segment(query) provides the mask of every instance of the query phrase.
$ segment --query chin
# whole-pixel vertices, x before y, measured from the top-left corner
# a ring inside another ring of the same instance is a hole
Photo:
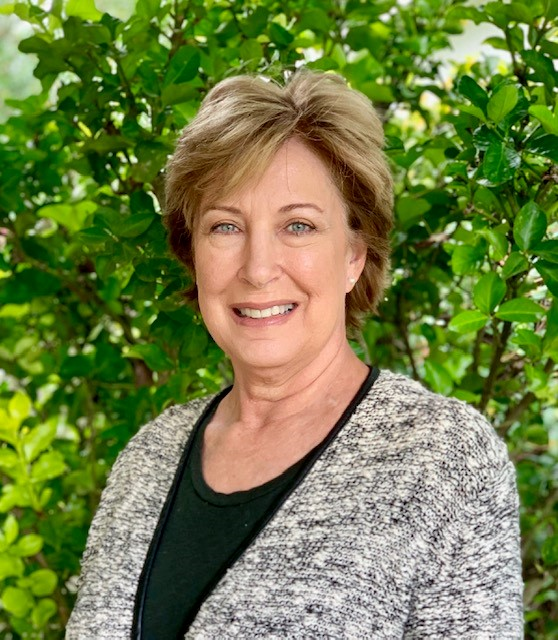
[[[244,350],[236,352],[231,352],[229,356],[234,367],[257,369],[269,369],[288,366],[294,364],[298,361],[301,361],[301,353],[300,349],[286,348],[279,348],[277,345],[270,344],[266,345],[252,345]]]

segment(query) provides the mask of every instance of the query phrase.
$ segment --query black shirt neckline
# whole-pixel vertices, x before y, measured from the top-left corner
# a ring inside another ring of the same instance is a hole
[[[298,471],[305,463],[307,458],[311,456],[316,448],[320,446],[321,442],[301,458],[277,476],[261,484],[246,490],[224,493],[216,491],[209,486],[203,476],[202,458],[203,442],[205,430],[214,412],[212,412],[200,426],[195,436],[190,459],[191,477],[194,489],[201,499],[216,506],[232,506],[246,503],[259,497],[265,495],[286,484],[295,477]]]
[[[208,485],[203,476],[202,455],[205,430],[214,415],[220,401],[227,395],[223,393],[219,398],[219,402],[213,404],[197,427],[188,464],[190,465],[192,483],[196,492],[200,498],[211,504],[224,507],[238,505],[248,502],[277,489],[294,478],[298,472],[314,454],[330,441],[347,420],[347,412],[352,411],[359,402],[362,396],[372,385],[378,374],[377,369],[369,366],[369,371],[365,379],[339,419],[321,441],[300,459],[294,463],[277,476],[261,484],[246,490],[224,493],[216,491]]]

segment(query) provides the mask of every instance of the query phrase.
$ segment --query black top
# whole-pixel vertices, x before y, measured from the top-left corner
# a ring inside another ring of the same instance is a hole
[[[277,477],[253,489],[227,494],[215,492],[205,483],[202,472],[202,448],[204,432],[226,390],[213,401],[198,422],[171,491],[155,540],[147,560],[138,601],[140,607],[138,625],[143,640],[168,640],[183,637],[201,605],[227,569],[243,551],[258,533],[346,421],[347,410],[325,439],[303,458]],[[348,408],[352,408],[371,387],[378,375],[378,369],[372,369]]]
[[[253,535],[263,517],[294,479],[299,468],[304,464],[306,457],[295,464],[278,477],[251,490],[225,494],[215,492],[205,482],[202,474],[201,455],[204,429],[213,414],[209,414],[198,430],[156,553],[147,585],[143,619],[142,637],[146,640],[163,640],[183,637],[205,596],[246,538]]]

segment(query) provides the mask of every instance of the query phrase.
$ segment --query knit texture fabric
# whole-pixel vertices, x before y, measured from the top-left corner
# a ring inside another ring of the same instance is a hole
[[[522,592],[517,495],[514,470],[503,442],[480,414],[462,402],[431,393],[404,376],[384,371],[338,434],[249,547],[229,569],[202,606],[186,637],[199,639],[252,638],[494,639],[499,640],[523,638]],[[66,631],[67,640],[117,640],[131,637],[135,598],[146,555],[187,439],[209,398],[170,408],[139,431],[120,455],[113,468],[91,527],[83,560],[78,598]]]

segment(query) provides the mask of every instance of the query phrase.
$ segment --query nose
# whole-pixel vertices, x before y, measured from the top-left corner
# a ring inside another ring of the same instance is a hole
[[[259,289],[263,288],[277,279],[281,273],[279,241],[269,229],[255,229],[246,234],[246,236],[241,267],[239,271],[239,277],[245,282]]]

